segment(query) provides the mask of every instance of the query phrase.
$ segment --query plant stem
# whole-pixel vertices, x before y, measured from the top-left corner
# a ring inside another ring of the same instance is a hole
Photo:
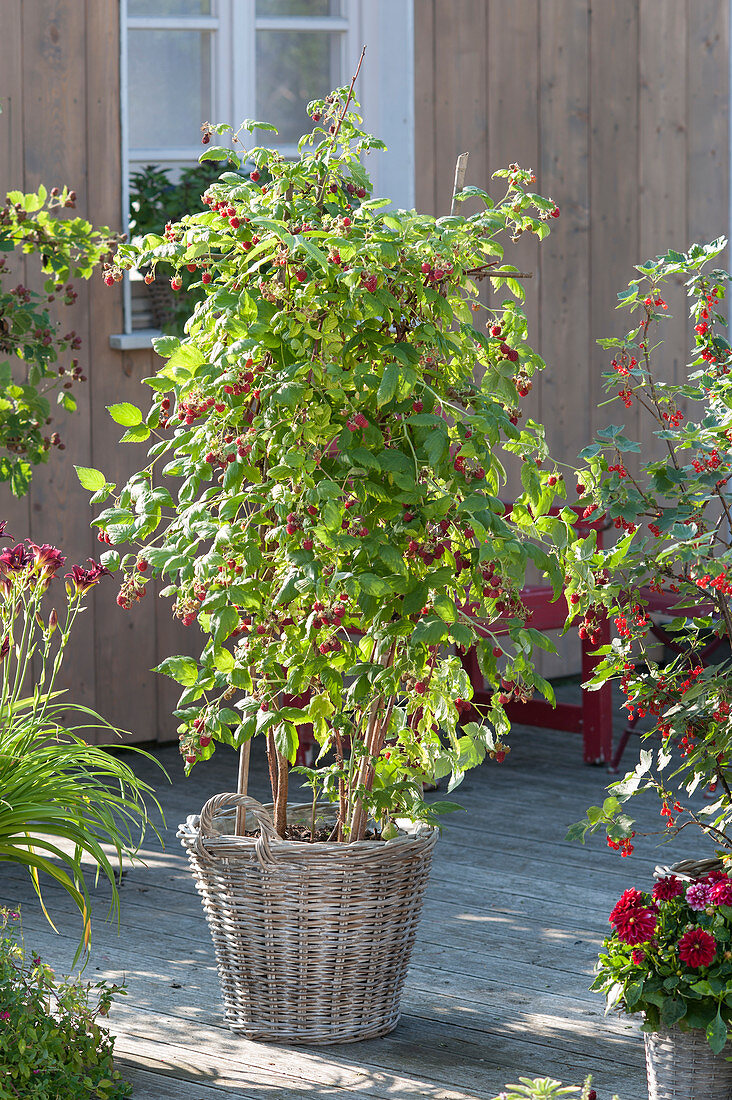
[[[288,786],[289,777],[288,772],[289,765],[287,759],[279,750],[275,750],[277,765],[277,792],[274,805],[274,823],[277,833],[284,839],[287,826],[287,808]]]
[[[387,708],[385,721],[379,723],[378,716],[380,708],[384,706],[384,695],[379,695],[372,703],[365,739],[365,754],[360,766],[357,787],[370,791],[373,780],[373,759],[381,747],[379,743],[385,736],[394,701],[393,695]],[[358,841],[364,839],[366,824],[366,815],[363,799],[359,794],[356,800],[352,814],[349,841]],[[384,667],[388,668],[393,665],[396,649],[396,638],[392,643],[384,662]]]
[[[278,775],[276,763],[276,748],[272,731],[268,730],[266,735],[267,741],[267,756],[272,799],[273,804],[277,801],[278,782]]]

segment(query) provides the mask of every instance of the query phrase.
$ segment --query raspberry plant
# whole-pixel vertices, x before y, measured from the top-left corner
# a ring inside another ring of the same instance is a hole
[[[589,829],[607,828],[609,845],[628,854],[634,824],[622,805],[638,791],[653,788],[661,800],[661,815],[670,830],[694,821],[726,848],[732,848],[732,795],[730,777],[732,682],[728,647],[732,638],[732,541],[729,487],[732,476],[732,352],[723,334],[726,322],[721,310],[730,274],[710,266],[727,244],[722,238],[708,245],[693,245],[686,254],[672,251],[637,267],[638,276],[619,297],[619,306],[638,316],[627,336],[599,341],[614,357],[605,379],[608,391],[627,408],[637,405],[652,422],[656,445],[649,454],[617,424],[602,430],[581,456],[588,466],[579,473],[578,491],[587,504],[585,517],[603,510],[620,534],[616,546],[595,554],[589,540],[578,540],[567,557],[572,611],[593,618],[601,607],[613,615],[618,639],[606,650],[596,676],[597,684],[615,678],[626,696],[627,715],[645,720],[644,740],[657,748],[642,751],[636,769],[611,787],[604,807],[591,807],[587,820],[572,829],[580,837]],[[668,314],[665,287],[681,280],[686,286],[695,336],[689,374],[677,382],[663,365],[664,347],[657,334]],[[653,659],[648,603],[659,592],[668,597],[676,616],[665,628],[675,639],[676,654],[664,664]],[[691,810],[687,799],[699,786],[717,794],[701,811]],[[724,643],[709,663],[709,644],[717,639]]]
[[[520,397],[543,362],[528,344],[522,285],[501,244],[527,232],[545,237],[555,204],[528,190],[534,176],[515,165],[496,174],[507,182],[505,194],[496,204],[479,188],[466,188],[457,198],[479,198],[484,209],[471,217],[435,217],[384,209],[389,203],[374,198],[360,157],[383,144],[363,132],[347,87],[309,106],[316,127],[301,140],[298,160],[259,146],[237,154],[242,132],[273,128],[249,121],[233,136],[232,148],[212,145],[211,136],[230,132],[228,125],[205,126],[203,159],[234,164],[203,196],[203,208],[137,247],[123,246],[105,277],[114,281],[125,267],[153,270],[161,263],[198,271],[204,298],[189,318],[184,339],[161,337],[155,347],[165,361],[148,383],[155,396],[148,414],[125,402],[109,409],[130,442],[152,441],[147,464],[119,491],[98,471],[80,470],[81,483],[111,504],[94,520],[104,541],[136,543],[136,553],[105,555],[107,566],[125,569],[118,602],[127,609],[145,593],[150,576],[164,577],[175,615],[204,634],[200,658],[170,656],[157,669],[180,682],[181,750],[189,768],[212,753],[218,740],[239,747],[258,733],[266,739],[278,831],[285,835],[288,777],[303,726],[312,726],[322,749],[318,767],[307,773],[317,795],[338,805],[334,840],[361,839],[369,814],[391,831],[395,813],[428,820],[448,803],[425,805],[421,781],[450,773],[452,786],[488,753],[502,760],[508,726],[502,703],[550,687],[532,668],[532,648],[546,640],[528,625],[519,594],[529,562],[550,573],[558,593],[562,574],[541,543],[568,540],[574,515],[546,515],[562,482],[540,468],[546,454],[543,431],[533,420],[521,425]],[[453,648],[478,644],[485,677],[498,688],[484,722],[458,723],[470,707],[471,685]],[[522,464],[525,493],[511,511],[499,498],[505,475],[501,452]],[[479,281],[485,278],[511,295],[488,310],[479,300]],[[499,639],[476,626],[476,619],[507,618],[511,630]]]
[[[82,218],[58,218],[59,211],[75,207],[76,195],[67,189],[52,188],[50,194],[42,184],[36,193],[9,192],[0,211],[0,425],[0,481],[8,481],[13,495],[19,497],[27,494],[34,466],[48,461],[51,447],[66,448],[58,432],[52,429],[51,396],[56,393],[56,403],[70,413],[77,409],[73,388],[87,379],[76,355],[81,346],[81,338],[73,329],[65,333],[62,323],[51,315],[52,302],[71,307],[78,297],[73,283],[80,278],[89,279],[95,268],[116,242],[107,228],[94,229]],[[16,250],[25,254],[38,253],[42,273],[46,276],[42,295],[19,283],[7,288],[3,284],[12,272],[4,254]]]

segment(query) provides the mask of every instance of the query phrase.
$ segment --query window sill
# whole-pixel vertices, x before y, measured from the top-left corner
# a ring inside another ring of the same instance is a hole
[[[131,333],[125,333],[111,334],[109,337],[109,344],[112,349],[121,351],[142,350],[151,350],[153,339],[163,335],[160,329],[152,328],[139,330]]]

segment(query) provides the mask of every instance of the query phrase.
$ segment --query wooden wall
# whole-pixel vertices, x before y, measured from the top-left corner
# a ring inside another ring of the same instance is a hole
[[[119,231],[121,220],[118,0],[3,0],[0,46],[0,189],[32,190],[41,183],[74,187],[78,196],[76,214]],[[81,287],[77,305],[63,311],[63,325],[76,329],[84,341],[79,358],[90,381],[78,390],[79,409],[74,415],[59,414],[56,426],[67,445],[64,452],[52,452],[49,464],[35,472],[31,494],[15,502],[6,486],[0,486],[0,518],[7,518],[14,537],[56,544],[66,552],[68,565],[98,556],[103,549],[88,527],[92,514],[88,495],[78,484],[73,464],[97,467],[120,484],[140,460],[139,448],[118,446],[119,433],[104,406],[121,400],[144,401],[139,379],[152,373],[152,352],[123,354],[109,348],[109,333],[122,331],[122,302],[119,288],[107,289],[99,276]],[[139,742],[176,736],[171,712],[176,698],[174,686],[150,671],[163,654],[184,651],[186,641],[175,636],[168,603],[150,595],[129,613],[116,608],[117,580],[104,578],[77,623],[66,663],[64,681],[77,701],[92,706]],[[36,268],[32,257],[20,277],[32,287]]]
[[[516,262],[537,274],[529,286],[529,325],[549,367],[527,402],[526,412],[545,420],[554,455],[569,464],[609,412],[597,409],[603,360],[593,340],[616,332],[615,293],[630,279],[632,264],[659,251],[728,232],[728,165],[729,33],[727,0],[615,0],[591,5],[585,0],[415,0],[416,205],[426,211],[448,211],[456,155],[470,149],[469,182],[487,186],[490,172],[514,160],[537,170],[539,190],[555,198],[563,213],[542,248],[521,241]],[[78,192],[78,213],[116,229],[121,219],[120,171],[118,0],[3,0],[0,51],[0,189],[70,184]],[[122,295],[96,278],[63,319],[84,337],[81,359],[89,378],[77,413],[57,425],[68,446],[35,475],[32,494],[19,503],[0,485],[0,519],[7,517],[14,536],[63,546],[71,565],[101,551],[89,528],[88,494],[79,487],[72,464],[92,465],[121,483],[140,457],[136,448],[124,449],[103,407],[117,400],[143,401],[139,380],[153,372],[153,352],[122,353],[109,349],[109,333],[122,330]],[[169,603],[149,597],[127,614],[115,607],[116,582],[105,580],[77,626],[64,680],[79,701],[92,705],[139,741],[174,737],[175,686],[149,671],[162,657],[196,643],[170,617]],[[681,312],[667,327],[674,371],[682,370],[684,322]],[[20,277],[32,285],[32,260]],[[577,654],[569,662],[546,671],[567,671]]]
[[[637,439],[642,429],[634,414],[615,404],[598,409],[607,357],[595,344],[597,337],[620,335],[627,315],[614,314],[615,294],[633,278],[633,265],[670,248],[683,249],[696,240],[708,241],[729,232],[729,0],[415,0],[416,195],[418,208],[437,214],[449,211],[456,155],[470,150],[467,182],[485,187],[499,198],[498,180],[489,185],[490,173],[514,160],[537,171],[537,191],[555,199],[562,213],[542,245],[523,239],[515,249],[515,263],[536,276],[526,287],[531,338],[548,367],[524,406],[524,412],[544,421],[552,454],[570,467],[597,427],[610,422],[624,422]],[[678,378],[689,346],[684,304],[677,294],[673,318],[665,324],[668,370]],[[546,662],[547,673],[559,673],[577,665],[576,647],[559,662]]]

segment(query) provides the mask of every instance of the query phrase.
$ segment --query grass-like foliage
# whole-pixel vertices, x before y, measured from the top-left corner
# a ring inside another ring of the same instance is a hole
[[[83,610],[82,597],[107,571],[92,561],[88,569],[74,565],[66,587],[66,610],[60,618],[55,610],[45,614],[44,596],[65,559],[56,548],[28,543],[5,549],[0,555],[0,859],[27,867],[47,916],[41,893],[41,875],[47,875],[66,890],[82,914],[83,930],[77,958],[89,946],[91,929],[88,892],[83,863],[90,860],[111,885],[113,913],[119,904],[114,863],[103,845],[111,846],[118,861],[137,852],[148,820],[145,799],[153,790],[137,778],[128,764],[100,746],[87,744],[84,738],[93,729],[104,728],[113,740],[120,733],[93,710],[68,701],[65,692],[54,687],[76,616]],[[27,695],[33,659],[36,671],[31,695]]]

